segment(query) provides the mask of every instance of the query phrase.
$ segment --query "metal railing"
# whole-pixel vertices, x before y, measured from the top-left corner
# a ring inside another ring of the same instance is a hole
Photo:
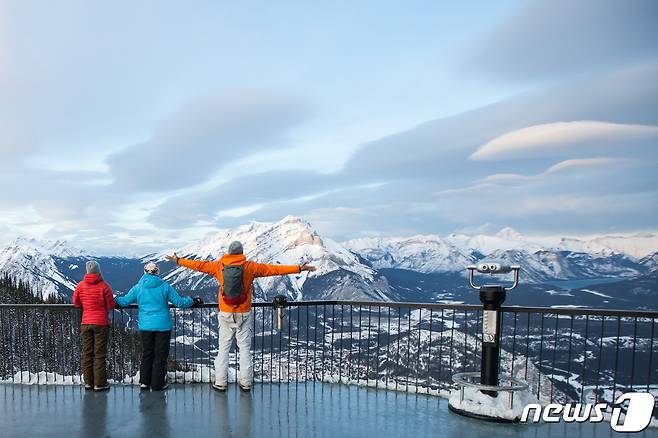
[[[283,330],[276,331],[274,312],[271,303],[254,303],[253,340],[255,382],[341,381],[375,387],[436,394],[455,387],[450,379],[454,373],[479,371],[480,365],[482,306],[473,305],[435,304],[353,301],[288,302]],[[525,380],[541,402],[588,401],[612,402],[617,396],[633,389],[658,393],[658,362],[654,357],[655,324],[658,312],[520,307],[503,307],[501,372]],[[17,305],[0,305],[0,381],[17,383],[76,383],[80,381],[80,310],[68,305]],[[176,381],[207,382],[213,379],[213,361],[217,351],[218,326],[216,304],[207,304],[194,309],[172,309],[173,326],[169,370]],[[116,382],[134,383],[139,367],[141,348],[137,327],[137,307],[112,311],[107,375]],[[232,375],[238,367],[237,353],[232,351],[230,365]]]

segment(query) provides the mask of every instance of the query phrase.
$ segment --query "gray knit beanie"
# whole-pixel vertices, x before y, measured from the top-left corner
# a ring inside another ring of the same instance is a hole
[[[91,260],[90,260],[86,262],[86,270],[87,274],[99,274],[101,273],[100,268],[100,266],[98,262]]]
[[[228,253],[234,255],[243,254],[243,246],[241,242],[239,241],[234,241],[232,242],[231,242],[228,249]]]

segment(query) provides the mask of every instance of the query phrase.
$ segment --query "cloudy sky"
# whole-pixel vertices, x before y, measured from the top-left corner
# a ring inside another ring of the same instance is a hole
[[[589,234],[658,231],[658,2],[634,0],[427,2],[338,1],[334,2],[114,2],[0,0],[0,184],[0,242],[19,236],[68,240],[84,248],[111,253],[125,253],[172,246],[223,228],[253,221],[275,221],[291,213],[307,219],[321,232],[338,240],[369,235],[408,235],[413,233],[494,232],[506,225],[530,234]]]

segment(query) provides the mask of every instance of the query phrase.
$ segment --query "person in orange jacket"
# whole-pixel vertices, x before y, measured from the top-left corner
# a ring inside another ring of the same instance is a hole
[[[235,241],[229,245],[228,252],[218,261],[200,261],[181,258],[175,254],[166,257],[169,261],[174,262],[178,265],[211,275],[219,281],[218,301],[219,305],[219,350],[215,362],[215,381],[212,387],[220,391],[226,391],[228,379],[228,362],[229,352],[233,337],[236,338],[240,354],[240,366],[239,385],[242,390],[250,391],[253,379],[253,369],[251,349],[251,342],[253,330],[252,299],[252,285],[254,280],[259,277],[294,274],[304,271],[315,271],[315,267],[307,264],[299,265],[280,265],[264,264],[246,260],[241,242]]]

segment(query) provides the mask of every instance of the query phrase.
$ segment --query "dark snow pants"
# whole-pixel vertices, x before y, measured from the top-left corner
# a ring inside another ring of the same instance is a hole
[[[84,381],[86,385],[102,387],[107,385],[106,359],[107,355],[108,344],[109,326],[96,325],[92,324],[81,324],[82,350],[82,366]]]
[[[140,370],[140,383],[150,386],[153,390],[159,390],[163,388],[165,383],[167,359],[169,354],[171,331],[149,331],[144,330],[140,331],[142,342],[142,360]]]

